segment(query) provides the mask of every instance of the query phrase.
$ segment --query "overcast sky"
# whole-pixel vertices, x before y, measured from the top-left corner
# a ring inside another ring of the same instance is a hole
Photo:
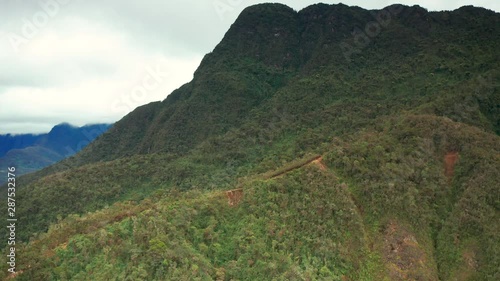
[[[212,51],[241,11],[247,6],[267,1],[235,0],[40,0],[0,0],[0,134],[11,133],[38,133],[45,132],[58,123],[67,122],[77,125],[106,122],[115,122],[139,105],[164,99],[173,90],[190,81],[204,54]],[[500,11],[500,0],[448,0],[444,1],[432,0],[399,1],[345,0],[344,4],[373,9],[380,9],[393,3],[417,4],[429,10],[452,10],[464,5],[473,5]],[[320,1],[273,1],[287,4],[297,10]]]

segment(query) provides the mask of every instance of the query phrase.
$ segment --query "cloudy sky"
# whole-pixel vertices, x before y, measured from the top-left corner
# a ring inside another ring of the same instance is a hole
[[[115,122],[139,105],[164,99],[171,91],[190,81],[204,54],[211,52],[241,11],[247,6],[267,1],[237,0],[39,0],[0,0],[0,134],[11,133],[38,133],[45,132],[58,123],[67,122],[77,125],[102,122]],[[373,9],[379,9],[393,3],[417,4],[429,10],[452,10],[464,5],[482,6],[500,12],[500,0],[444,0],[385,1],[381,0],[344,0],[344,4]],[[287,4],[297,10],[318,2],[305,0],[285,1],[273,1]],[[330,4],[339,2],[322,1]]]

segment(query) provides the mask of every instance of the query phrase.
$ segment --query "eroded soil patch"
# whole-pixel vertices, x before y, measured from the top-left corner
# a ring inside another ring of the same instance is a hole
[[[452,179],[454,174],[455,165],[458,160],[459,157],[458,152],[449,152],[445,155],[444,159],[445,167],[445,172],[444,170],[445,176],[449,179],[447,180],[451,182]]]

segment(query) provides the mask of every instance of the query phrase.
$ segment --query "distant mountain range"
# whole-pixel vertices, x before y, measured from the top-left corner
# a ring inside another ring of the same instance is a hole
[[[110,128],[111,124],[102,124],[88,125],[81,127],[75,127],[65,122],[54,127],[49,133],[45,134],[0,135],[0,172],[11,166],[15,166],[17,171],[17,175],[21,175],[39,170],[43,168],[75,154],[99,136]],[[5,174],[2,172],[0,176],[0,184],[6,183]]]

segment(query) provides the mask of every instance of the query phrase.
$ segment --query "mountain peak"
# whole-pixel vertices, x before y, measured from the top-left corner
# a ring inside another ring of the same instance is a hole
[[[139,279],[175,280],[180,278],[207,280],[448,280],[461,279],[488,280],[499,271],[494,248],[500,245],[498,217],[499,147],[498,45],[500,16],[477,12],[430,12],[418,6],[391,5],[379,11],[341,5],[316,4],[299,12],[280,4],[263,4],[246,8],[214,51],[205,57],[192,81],[178,89],[164,102],[156,102],[137,108],[74,157],[29,176],[20,178],[16,199],[21,203],[15,214],[24,221],[15,236],[24,243],[19,260],[19,280],[76,279]],[[341,45],[352,46],[351,59],[347,61]],[[103,260],[117,261],[115,267],[100,266]],[[6,237],[8,229],[4,227],[0,235]],[[5,262],[0,279],[7,273]]]
[[[77,128],[76,126],[72,125],[71,124],[67,122],[63,122],[53,127],[49,133],[49,134],[54,133],[67,131],[68,130]]]

